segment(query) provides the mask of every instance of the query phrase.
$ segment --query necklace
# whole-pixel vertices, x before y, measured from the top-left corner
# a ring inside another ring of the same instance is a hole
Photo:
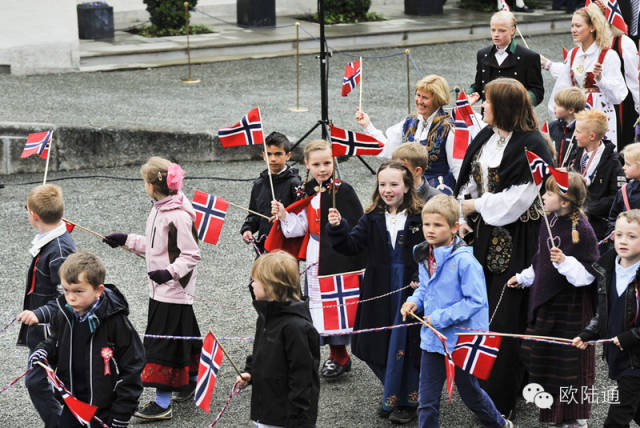
[[[506,144],[507,136],[500,136],[496,131],[496,135],[498,135],[498,139],[497,143],[498,147],[502,148]]]

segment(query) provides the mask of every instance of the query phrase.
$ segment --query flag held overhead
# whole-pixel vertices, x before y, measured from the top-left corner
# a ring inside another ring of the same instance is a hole
[[[341,95],[345,97],[360,83],[361,75],[361,64],[360,60],[346,64],[345,74],[343,79]]]
[[[345,155],[349,156],[376,155],[382,152],[384,145],[383,143],[371,136],[363,133],[359,133],[338,128],[331,125],[330,128],[333,156],[341,156]]]
[[[34,154],[38,154],[43,159],[47,158],[53,133],[52,129],[51,131],[42,132],[29,134],[23,151],[21,155],[21,158],[29,157]]]
[[[223,147],[243,146],[247,146],[264,144],[263,130],[261,121],[261,117],[259,108],[254,108],[237,123],[229,127],[218,129],[218,137]]]

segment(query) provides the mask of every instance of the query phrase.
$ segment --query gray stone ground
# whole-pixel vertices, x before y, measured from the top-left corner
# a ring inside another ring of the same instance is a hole
[[[194,67],[194,75],[204,80],[199,86],[183,86],[176,81],[187,73],[184,67],[124,72],[18,77],[0,75],[3,101],[0,105],[0,118],[19,122],[42,121],[64,124],[180,129],[199,131],[232,124],[256,104],[262,107],[266,131],[279,130],[298,137],[319,118],[318,62],[310,56],[302,59],[303,78],[301,104],[311,108],[311,113],[299,114],[287,113],[285,107],[295,104],[293,60],[289,58],[238,61]],[[255,317],[246,288],[253,252],[241,242],[238,231],[245,213],[231,207],[218,246],[203,243],[195,309],[203,333],[210,329],[220,336],[253,336]],[[65,190],[66,216],[71,220],[104,234],[118,231],[142,233],[150,204],[140,181],[118,181],[107,179],[71,179],[58,182]],[[28,247],[34,233],[27,221],[23,206],[30,186],[19,183],[40,181],[42,176],[25,174],[0,178],[7,186],[0,190],[0,221],[2,245],[0,276],[4,285],[0,291],[0,327],[21,309],[25,272],[29,264]],[[353,371],[343,380],[332,384],[322,381],[318,427],[366,427],[391,425],[375,417],[375,408],[382,395],[381,385],[363,363],[354,359]],[[116,283],[125,293],[131,305],[131,320],[140,332],[145,330],[148,299],[144,263],[127,252],[106,246],[92,235],[76,229],[73,233],[77,246],[98,253],[108,268],[108,282]],[[400,119],[406,111],[404,57],[365,62],[364,107],[380,127],[387,126]],[[467,85],[474,76],[475,51],[486,43],[472,42],[416,48],[412,51],[424,74],[437,73],[447,77],[450,83]],[[224,362],[219,377],[210,416],[188,403],[175,406],[173,421],[146,425],[172,427],[200,427],[208,425],[224,402],[235,376],[230,364]],[[22,381],[0,395],[0,420],[3,426],[38,426],[38,419],[29,401]],[[343,100],[337,95],[346,57],[335,55],[330,74],[330,115],[338,126],[356,128],[351,115],[358,100],[353,96]],[[253,178],[264,168],[262,162],[184,164],[187,176]],[[246,206],[248,202],[250,183],[206,179],[186,180],[185,192],[190,196],[196,188]],[[4,385],[24,370],[26,349],[14,347],[18,326],[14,325],[0,337],[2,364],[0,385]],[[343,179],[355,186],[363,204],[368,203],[374,183],[373,178],[356,159],[342,164]],[[442,402],[442,427],[469,427],[478,425],[456,393],[452,403]],[[250,389],[234,399],[219,426],[249,426]],[[562,44],[572,46],[568,38],[538,37],[531,39],[531,46],[546,55],[559,58]],[[87,170],[52,174],[49,179],[94,174],[139,178],[138,168],[128,167],[103,170]],[[537,427],[537,408],[520,401],[516,425],[524,427]],[[227,340],[224,344],[236,363],[241,364],[251,349],[251,342]],[[601,392],[610,387],[605,368],[598,357],[597,391]],[[591,426],[601,426],[608,405],[595,404]],[[535,109],[543,121],[546,116],[546,106]],[[383,55],[397,51],[362,52],[366,55]],[[152,392],[146,389],[142,400],[150,399]],[[549,92],[551,82],[546,74],[546,82]],[[419,76],[412,70],[412,82]]]

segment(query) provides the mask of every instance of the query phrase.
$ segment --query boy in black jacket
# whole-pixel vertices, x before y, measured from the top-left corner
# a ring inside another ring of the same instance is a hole
[[[57,299],[58,312],[51,321],[51,336],[39,344],[30,359],[32,368],[37,361],[47,363],[57,369],[57,375],[76,399],[98,407],[96,415],[112,428],[127,428],[131,416],[137,408],[139,397],[143,389],[140,376],[145,362],[144,349],[139,336],[127,317],[129,310],[127,301],[114,285],[104,285],[105,269],[101,261],[91,253],[80,251],[68,257],[59,270],[65,294]],[[64,405],[57,427],[83,427],[72,414],[68,407]],[[43,371],[39,366],[31,371]]]
[[[58,186],[49,184],[34,187],[28,195],[26,208],[30,224],[39,232],[33,240],[29,252],[33,258],[28,269],[23,309],[16,319],[22,322],[17,342],[21,346],[27,346],[29,350],[29,358],[40,341],[47,337],[47,327],[39,324],[47,324],[58,309],[55,300],[61,293],[61,288],[58,270],[69,254],[75,251],[74,243],[63,222],[64,202],[62,191]],[[47,380],[46,374],[41,370],[32,370],[26,375],[25,382],[31,400],[46,428],[54,427],[61,409]]]
[[[273,132],[267,136],[265,142],[268,159],[264,160],[268,162],[273,182],[275,197],[286,207],[297,200],[296,188],[301,185],[301,180],[297,169],[289,167],[286,162],[291,158],[291,144],[284,134],[277,132]],[[271,202],[273,198],[270,185],[268,171],[265,169],[254,183],[250,196],[249,209],[271,218]],[[246,244],[255,240],[260,252],[264,252],[264,242],[272,225],[268,220],[250,212],[246,218],[241,228],[242,239]]]
[[[576,87],[568,87],[557,92],[554,97],[554,114],[556,119],[549,124],[549,135],[554,143],[556,154],[556,166],[561,167],[568,165],[575,155],[577,147],[573,138],[575,127],[575,115],[585,109],[586,103],[586,99],[582,90]]]
[[[253,389],[251,399],[251,420],[264,425],[293,428],[310,428],[315,427],[318,409],[319,389],[319,377],[318,370],[320,359],[319,335],[313,325],[310,314],[308,300],[301,298],[297,259],[283,251],[276,251],[261,256],[255,261],[251,271],[253,289],[256,299],[253,303],[258,313],[255,337],[252,356],[247,357],[245,371],[237,379],[242,387],[252,384]]]
[[[579,147],[571,166],[574,170],[582,175],[588,190],[587,199],[584,210],[599,241],[605,237],[608,226],[608,215],[617,192],[626,181],[615,147],[611,142],[603,139],[608,127],[608,120],[606,115],[598,110],[592,109],[583,111],[577,114],[574,137]]]
[[[604,343],[604,352],[609,368],[609,377],[617,382],[618,392],[618,402],[610,405],[604,427],[628,427],[631,419],[640,424],[640,316],[638,307],[640,272],[640,209],[633,209],[619,214],[615,228],[615,250],[607,253],[593,266],[597,273],[598,308],[596,315],[579,335],[573,339],[572,345],[584,350],[588,345],[584,342],[601,338],[613,338],[613,342]]]

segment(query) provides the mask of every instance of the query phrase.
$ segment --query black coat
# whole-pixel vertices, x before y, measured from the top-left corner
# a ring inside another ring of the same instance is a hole
[[[585,205],[584,210],[599,240],[603,239],[606,234],[608,227],[608,218],[610,210],[619,189],[626,183],[626,179],[620,163],[618,155],[614,150],[614,144],[604,139],[605,147],[587,191],[587,199]],[[584,148],[579,148],[572,163],[572,168],[578,172],[580,169],[580,162],[584,152]]]
[[[608,338],[609,306],[608,296],[610,291],[612,278],[615,274],[615,261],[617,254],[613,251],[609,251],[596,262],[593,266],[596,272],[598,300],[596,315],[579,335],[583,341],[588,341],[603,338]],[[640,327],[632,327],[617,335],[621,346],[629,355],[631,368],[640,369]],[[633,284],[629,284],[625,292],[624,301],[624,325],[628,327],[636,315],[636,292]],[[636,273],[635,282],[640,284],[640,268]]]
[[[74,393],[74,381],[71,375],[72,359],[85,358],[84,364],[92,368],[82,381],[89,382],[90,404],[98,407],[97,416],[104,420],[115,418],[124,421],[129,420],[136,409],[143,389],[141,375],[145,362],[144,348],[138,334],[128,319],[129,307],[125,298],[114,285],[105,285],[105,289],[94,312],[99,322],[86,349],[71,349],[71,323],[76,322],[72,310],[67,307],[64,295],[57,298],[58,311],[50,323],[51,336],[36,347],[40,349],[46,349],[48,356],[48,360],[66,387]],[[103,348],[110,348],[114,356],[109,360],[110,374],[104,375],[105,361],[101,355]]]
[[[609,226],[608,233],[614,230],[616,219],[620,213],[627,210],[625,206],[622,194],[622,188],[616,194],[614,201],[609,212],[608,218]],[[629,181],[625,189],[628,197],[630,208],[635,209],[640,208],[640,181],[636,179]]]
[[[514,39],[507,49],[508,55],[499,66],[494,55],[496,51],[495,45],[481,49],[477,53],[477,61],[475,81],[469,89],[470,93],[477,92],[484,101],[485,97],[484,88],[487,83],[500,77],[508,77],[513,78],[521,82],[525,87],[529,94],[532,104],[535,106],[541,103],[544,97],[544,88],[541,70],[540,55],[535,52],[519,45],[518,46]]]
[[[275,196],[278,201],[282,203],[285,207],[296,201],[297,197],[296,192],[296,187],[300,186],[301,180],[296,168],[287,167],[285,171],[272,176]],[[254,183],[251,192],[249,204],[249,209],[265,215],[271,218],[271,208],[272,194],[268,171],[265,169]],[[272,224],[268,220],[253,213],[249,213],[246,218],[240,230],[241,235],[248,230],[252,232],[254,236],[259,242],[263,242],[263,236],[269,233]]]
[[[328,223],[326,228],[335,249],[340,253],[349,255],[364,252],[367,256],[366,270],[360,288],[360,299],[363,300],[388,293],[390,289],[390,271],[389,236],[386,228],[384,212],[379,208],[362,216],[355,227],[349,232],[350,226],[344,219],[339,226],[333,227]],[[386,366],[388,345],[390,334],[388,329],[379,332],[355,335],[351,338],[352,351],[357,357],[366,362],[370,362],[378,366]],[[391,310],[391,302],[389,296],[358,305],[354,327],[354,330],[366,329],[391,325],[395,315]],[[405,266],[402,284],[407,285],[412,281],[418,281],[418,267],[412,256],[413,247],[424,240],[421,225],[421,214],[408,214],[404,230],[406,239],[403,245]],[[407,357],[418,364],[420,351],[419,326],[409,327],[409,334],[407,350]],[[413,293],[413,289],[408,288],[403,291],[403,301]]]
[[[631,37],[633,41],[637,44],[638,38],[638,28],[634,29],[630,28],[633,21],[632,7],[631,4],[631,0],[618,0],[618,4],[623,18],[629,29],[629,37]],[[640,27],[640,19],[637,26]],[[636,34],[632,37],[631,34]]]
[[[294,428],[315,427],[318,409],[319,389],[319,379],[318,370],[320,359],[319,335],[312,323],[307,300],[287,303],[275,301],[255,300],[253,304],[258,313],[252,356],[247,357],[245,371],[251,375],[252,392],[250,419],[265,424]]]
[[[23,309],[33,311],[36,315],[40,324],[33,325],[21,324],[17,345],[25,345],[32,349],[47,337],[47,327],[40,325],[48,323],[57,311],[56,299],[60,294],[57,288],[61,283],[58,273],[59,268],[69,255],[75,251],[75,245],[70,234],[66,232],[60,236],[50,241],[41,248],[38,255],[32,259],[27,276],[25,293],[23,305]],[[33,292],[29,294],[30,287],[35,280],[35,284]]]
[[[563,159],[567,159],[566,165],[568,165],[570,160],[575,159],[575,153],[577,150],[577,144],[574,138],[572,142],[572,140],[575,128],[575,120],[569,124],[561,120],[554,120],[549,125],[549,135],[554,143],[556,154],[556,161],[555,163],[556,167],[561,167]],[[571,152],[567,154],[570,144],[571,146]]]

